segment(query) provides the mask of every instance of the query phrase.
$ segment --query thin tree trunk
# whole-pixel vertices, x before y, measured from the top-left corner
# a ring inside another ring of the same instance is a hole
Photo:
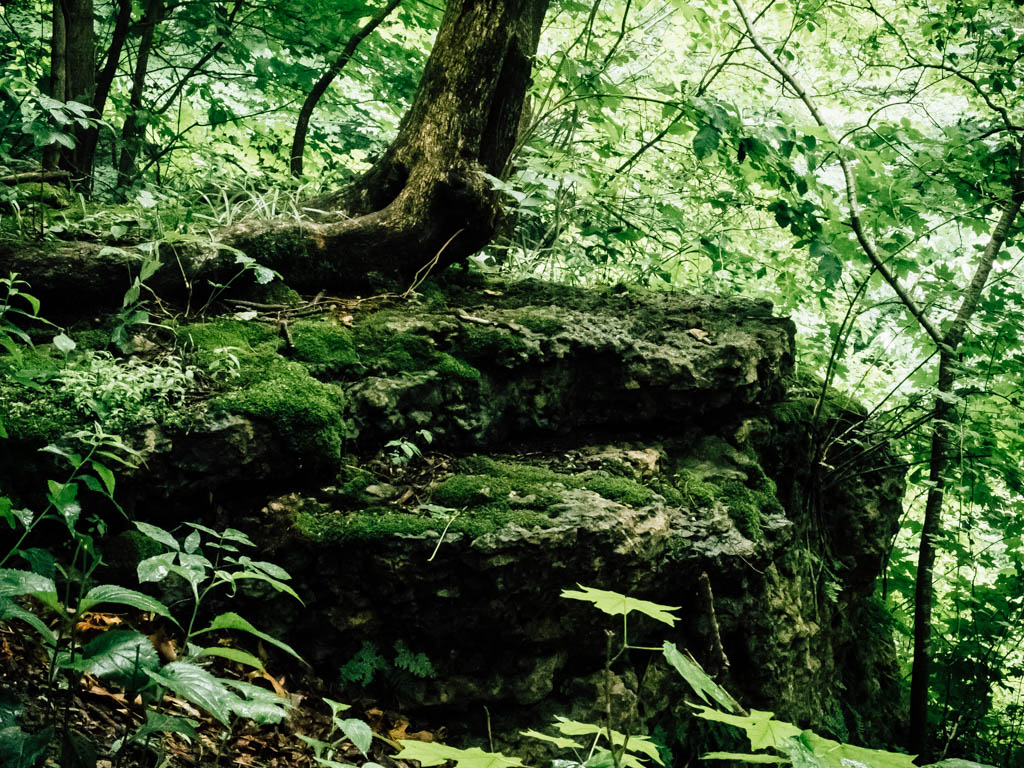
[[[118,164],[117,187],[127,186],[132,183],[136,172],[136,162],[145,132],[145,124],[139,118],[150,56],[156,27],[162,19],[165,8],[163,0],[149,0],[142,22],[142,31],[137,54],[129,103],[129,109],[123,125],[121,138],[122,150]]]
[[[303,172],[303,157],[310,118],[317,104],[329,86],[351,59],[360,43],[400,4],[402,0],[389,0],[388,4],[380,10],[349,39],[342,52],[316,82],[307,96],[299,112],[290,155],[290,172],[299,178]]]
[[[52,29],[50,52],[50,96],[60,102],[66,101],[66,26],[64,9],[61,0],[53,0]],[[55,171],[58,167],[61,153],[58,145],[50,145],[45,148],[43,154],[43,171]]]
[[[98,119],[103,116],[106,104],[118,66],[122,52],[130,30],[132,4],[131,0],[117,0],[117,14],[110,44],[106,52],[104,64],[96,78],[95,89],[92,101],[93,117]],[[85,131],[79,161],[91,174],[95,161],[95,157],[99,134],[99,125],[93,125]]]
[[[1024,203],[1024,180],[1021,176],[1024,153],[1023,148],[1019,156],[1013,190],[981,256],[970,285],[963,295],[956,317],[944,337],[940,352],[936,397],[932,425],[929,477],[930,484],[920,542],[915,588],[914,653],[910,701],[910,750],[919,754],[927,754],[929,747],[928,707],[932,652],[932,611],[934,599],[934,563],[939,542],[943,534],[942,515],[945,478],[950,465],[951,421],[957,416],[952,402],[959,364],[957,351],[963,339],[968,323],[975,313],[995,261]]]
[[[928,749],[928,701],[931,659],[931,622],[934,593],[934,564],[938,542],[942,535],[942,509],[944,497],[944,480],[949,466],[950,418],[956,414],[951,402],[958,371],[958,350],[970,320],[976,311],[996,259],[1024,203],[1024,140],[1018,139],[1018,156],[1009,198],[1005,201],[1003,211],[979,260],[970,284],[964,293],[957,314],[948,330],[942,335],[905,290],[880,257],[876,246],[860,220],[854,171],[841,152],[837,154],[844,176],[852,229],[862,250],[926,333],[938,347],[940,357],[935,407],[932,419],[931,451],[929,472],[931,487],[927,498],[915,585],[914,658],[911,687],[909,744],[912,752],[926,753]],[[807,92],[772,51],[767,48],[755,32],[749,13],[741,0],[733,0],[752,44],[803,102],[817,124],[826,130],[834,142],[831,130]]]
[[[66,100],[88,105],[92,104],[96,86],[95,59],[95,36],[93,20],[93,0],[60,0],[64,10],[66,38]],[[62,153],[64,166],[81,182],[87,182],[91,172],[91,167],[86,151],[86,134],[88,129],[77,126],[75,130],[75,147]]]

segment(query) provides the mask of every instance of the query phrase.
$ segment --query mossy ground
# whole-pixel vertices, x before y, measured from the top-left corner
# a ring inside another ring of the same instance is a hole
[[[336,499],[349,502],[346,509],[326,514],[301,514],[297,523],[298,530],[314,540],[329,542],[374,539],[396,535],[420,535],[429,531],[440,532],[447,524],[449,531],[475,537],[513,525],[526,528],[546,528],[559,524],[549,511],[563,499],[564,492],[573,489],[590,490],[609,500],[635,507],[645,506],[659,498],[655,490],[634,480],[601,470],[571,473],[516,460],[474,455],[459,460],[454,472],[443,479],[433,488],[429,504],[412,511],[365,503],[367,498],[361,493],[373,480],[360,471],[349,469],[340,478]]]

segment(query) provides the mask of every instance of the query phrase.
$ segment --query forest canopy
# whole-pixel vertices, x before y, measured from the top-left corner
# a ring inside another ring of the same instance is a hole
[[[201,312],[234,283],[279,279],[302,294],[403,292],[451,267],[584,285],[634,283],[660,290],[767,299],[798,323],[800,371],[824,391],[837,388],[865,404],[880,444],[891,442],[908,475],[906,514],[878,591],[891,614],[905,682],[909,728],[903,748],[936,757],[959,755],[997,764],[1020,764],[1024,706],[1024,280],[1020,209],[1024,200],[1024,3],[1014,0],[460,0],[333,0],[11,0],[0,11],[0,277],[18,274],[55,317],[72,306],[119,311],[114,342],[153,321],[163,303]],[[826,435],[814,459],[838,474],[851,470]]]

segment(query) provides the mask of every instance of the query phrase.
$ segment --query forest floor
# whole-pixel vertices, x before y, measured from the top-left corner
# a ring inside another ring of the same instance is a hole
[[[409,762],[393,759],[398,739],[443,740],[444,729],[413,731],[409,720],[399,713],[383,710],[366,702],[348,711],[369,723],[375,735],[367,756],[333,729],[329,706],[324,699],[329,687],[323,680],[297,671],[292,682],[287,676],[255,675],[291,702],[288,717],[276,725],[257,725],[253,720],[238,721],[228,732],[221,723],[182,699],[167,694],[157,707],[158,712],[191,719],[200,738],[197,744],[180,735],[163,735],[114,753],[111,746],[141,725],[143,718],[140,700],[130,701],[122,690],[105,687],[99,679],[86,674],[72,689],[61,689],[48,683],[49,662],[45,650],[30,632],[20,632],[17,624],[0,628],[0,730],[16,724],[27,734],[36,734],[57,721],[57,732],[72,732],[80,762],[58,763],[59,738],[53,738],[45,765],[82,766],[101,768],[188,768],[195,766],[254,768],[311,768],[318,765],[313,748],[303,737],[335,744],[334,765],[374,763],[383,768],[408,768]],[[118,624],[122,618],[113,614],[91,614],[89,618],[93,633]],[[160,639],[156,634],[151,639],[157,644]]]

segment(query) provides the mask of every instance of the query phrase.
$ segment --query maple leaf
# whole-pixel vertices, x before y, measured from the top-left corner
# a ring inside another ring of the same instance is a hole
[[[669,606],[632,598],[616,592],[602,590],[590,587],[585,587],[578,585],[582,591],[568,590],[563,590],[560,597],[593,603],[596,608],[609,615],[626,615],[633,611],[642,613],[654,619],[673,626],[679,617],[672,615],[670,611],[681,610],[679,606]]]

